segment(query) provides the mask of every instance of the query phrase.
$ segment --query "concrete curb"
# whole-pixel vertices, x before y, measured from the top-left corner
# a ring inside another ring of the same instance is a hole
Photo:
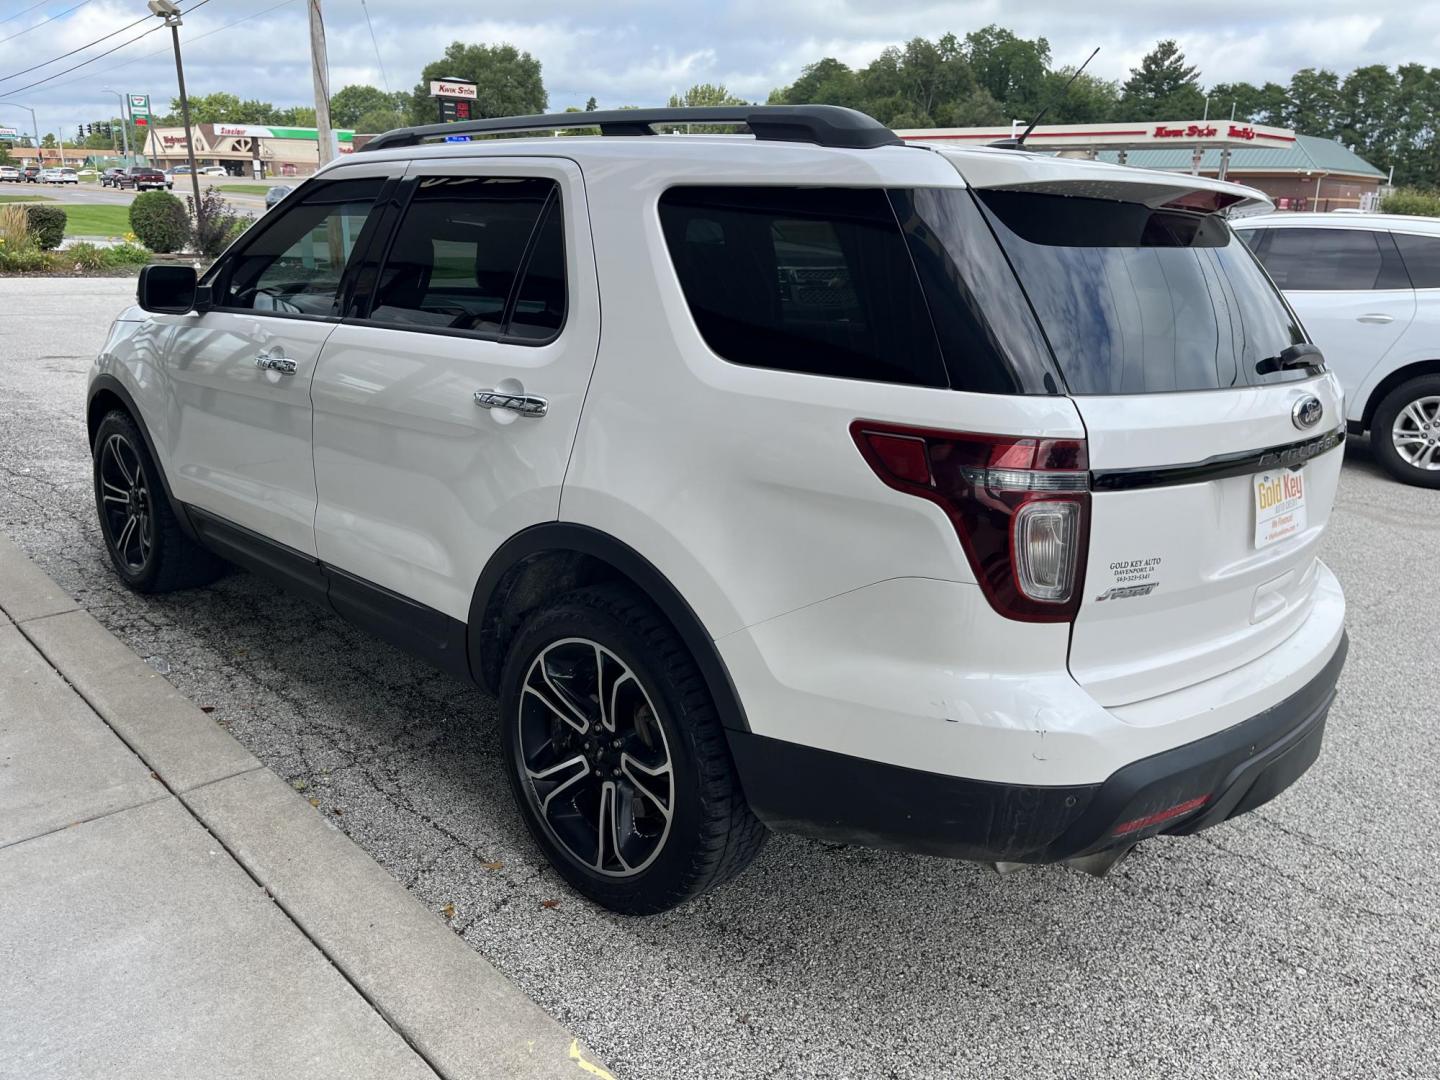
[[[441,1077],[530,1080],[611,1076],[572,1035],[462,941],[371,858],[84,611],[5,538],[0,535],[0,620],[7,618],[262,887],[309,940]]]

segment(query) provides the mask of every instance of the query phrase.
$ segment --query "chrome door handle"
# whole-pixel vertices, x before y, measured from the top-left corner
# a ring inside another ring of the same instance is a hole
[[[486,409],[501,408],[511,410],[524,417],[537,418],[545,416],[548,410],[548,400],[543,397],[521,394],[511,394],[495,390],[475,390],[473,397],[476,405]]]
[[[270,370],[282,375],[294,375],[297,369],[296,362],[278,353],[273,354],[262,352],[254,358],[256,367],[262,370]]]
[[[1367,313],[1358,316],[1356,321],[1369,324],[1387,324],[1393,322],[1393,316],[1386,313]]]

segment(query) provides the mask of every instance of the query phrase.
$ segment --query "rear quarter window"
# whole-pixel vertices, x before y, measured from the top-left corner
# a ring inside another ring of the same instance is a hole
[[[1411,234],[1395,233],[1393,238],[1400,252],[1414,288],[1419,289],[1440,289],[1440,236],[1424,236]]]
[[[949,383],[918,280],[884,189],[695,186],[671,188],[658,203],[661,224],[676,273],[698,330],[713,353],[734,364],[815,375],[935,387]]]

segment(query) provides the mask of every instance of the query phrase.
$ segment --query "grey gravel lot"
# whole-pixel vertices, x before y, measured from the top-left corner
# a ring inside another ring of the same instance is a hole
[[[453,929],[588,1043],[624,1078],[1119,1077],[1436,1077],[1440,1026],[1440,793],[1435,660],[1440,592],[1440,494],[1390,483],[1352,439],[1326,557],[1348,590],[1352,648],[1322,759],[1296,787],[1258,812],[1194,838],[1150,840],[1104,881],[1049,867],[1000,877],[984,867],[776,837],[749,872],[721,891],[660,918],[631,921],[578,901],[543,864],[514,814],[499,764],[493,699],[431,670],[260,580],[237,572],[208,590],[149,599],[129,595],[110,574],[95,524],[82,413],[86,369],[132,281],[0,281],[0,528],[112,630],[275,771],[318,801],[317,807],[434,910],[454,904]]]

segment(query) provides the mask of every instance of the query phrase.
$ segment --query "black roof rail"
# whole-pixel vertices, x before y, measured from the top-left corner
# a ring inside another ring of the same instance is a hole
[[[843,107],[824,105],[780,106],[739,105],[735,106],[691,107],[615,110],[507,117],[418,126],[391,130],[368,141],[361,150],[411,146],[452,135],[491,135],[572,128],[598,128],[604,136],[653,135],[656,124],[744,124],[758,140],[811,143],[823,146],[862,149],[905,144],[891,130],[864,113]]]

